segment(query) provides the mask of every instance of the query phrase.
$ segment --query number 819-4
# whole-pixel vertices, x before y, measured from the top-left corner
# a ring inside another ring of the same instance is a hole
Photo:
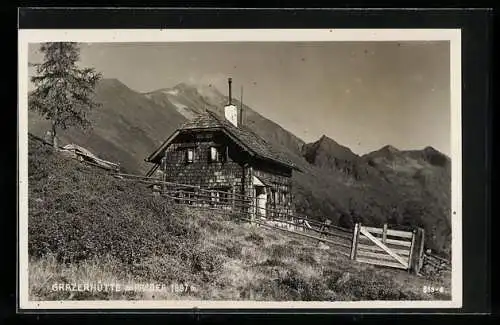
[[[423,286],[423,292],[426,293],[444,293],[444,287],[440,286],[441,287],[427,286]]]

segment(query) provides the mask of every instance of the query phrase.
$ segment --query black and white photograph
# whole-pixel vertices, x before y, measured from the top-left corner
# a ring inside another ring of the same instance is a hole
[[[21,306],[35,308],[264,308],[461,307],[461,209],[460,30],[310,30],[19,30],[19,165],[20,185],[19,228]]]

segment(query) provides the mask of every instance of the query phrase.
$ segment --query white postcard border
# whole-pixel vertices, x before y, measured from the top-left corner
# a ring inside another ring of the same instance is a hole
[[[211,30],[207,29],[162,29],[158,30],[146,29],[76,29],[48,30],[22,29],[18,31],[18,92],[18,139],[19,143],[18,160],[18,200],[19,204],[18,235],[19,250],[18,255],[18,267],[19,309],[190,309],[194,308],[207,309],[272,309],[303,308],[314,309],[367,308],[372,309],[421,308],[462,308],[462,165],[461,96],[461,29],[256,29]],[[384,41],[450,41],[451,133],[452,187],[452,299],[448,301],[374,301],[300,302],[214,301],[153,301],[30,301],[28,293],[28,201],[28,111],[27,107],[28,81],[28,44],[52,41],[70,41],[90,43],[103,42],[262,42],[301,42]]]

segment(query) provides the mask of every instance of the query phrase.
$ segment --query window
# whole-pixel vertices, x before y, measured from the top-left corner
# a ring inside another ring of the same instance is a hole
[[[215,191],[217,190],[212,190],[210,193],[211,200],[211,204],[212,206],[219,202],[219,192]]]
[[[271,199],[274,204],[275,206],[278,200],[277,191],[275,189],[271,189]]]
[[[230,201],[230,191],[231,189],[227,187],[225,187],[220,189],[221,192],[219,193],[220,201],[220,202],[224,204],[228,204]]]
[[[193,188],[184,188],[183,191],[183,197],[185,198],[184,203],[185,204],[193,205],[194,204],[196,199],[195,192]]]
[[[282,192],[282,199],[281,203],[284,204],[288,203],[287,202],[287,194],[289,193],[285,192]]]
[[[289,192],[284,192],[283,195],[283,204],[286,206],[290,206],[291,204],[291,196]]]
[[[276,192],[274,194],[274,200],[276,204],[281,204],[281,199],[282,197],[281,192],[280,190],[276,190]]]
[[[276,204],[282,205],[286,205],[288,202],[288,192],[282,190],[278,190],[278,191],[273,192],[273,199]]]
[[[231,189],[228,187],[216,187],[218,188],[213,188],[210,193],[210,197],[211,205],[221,204],[224,205],[230,203],[230,196],[231,198],[230,191]]]
[[[210,147],[210,161],[215,162],[219,161],[219,151],[217,147]]]
[[[194,148],[187,148],[186,153],[186,162],[188,163],[192,163],[194,160]]]
[[[221,162],[225,161],[225,151],[223,147],[212,146],[209,150],[209,161],[212,162]]]

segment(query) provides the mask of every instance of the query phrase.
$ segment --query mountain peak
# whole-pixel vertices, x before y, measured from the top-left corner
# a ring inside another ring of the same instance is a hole
[[[426,160],[431,164],[437,166],[443,166],[441,167],[447,166],[451,163],[451,159],[445,154],[434,148],[430,146],[426,146],[422,151],[425,160]]]
[[[314,162],[319,156],[350,161],[355,160],[359,157],[355,154],[347,147],[343,146],[339,144],[334,140],[325,135],[323,135],[315,142],[304,145],[303,150],[304,155],[309,162]]]
[[[443,153],[431,146],[427,146],[422,150],[425,152],[431,154],[440,154],[444,155]]]
[[[319,138],[318,142],[325,142],[330,141],[335,142],[335,141],[324,134]]]
[[[400,150],[395,147],[391,145],[386,145],[381,148],[377,150],[375,150],[364,155],[363,154],[363,158],[369,159],[378,158],[383,158],[392,160],[393,159],[401,155],[402,153]]]
[[[382,151],[383,151],[391,153],[398,153],[401,151],[395,147],[391,145],[387,145],[383,147],[379,150]]]

